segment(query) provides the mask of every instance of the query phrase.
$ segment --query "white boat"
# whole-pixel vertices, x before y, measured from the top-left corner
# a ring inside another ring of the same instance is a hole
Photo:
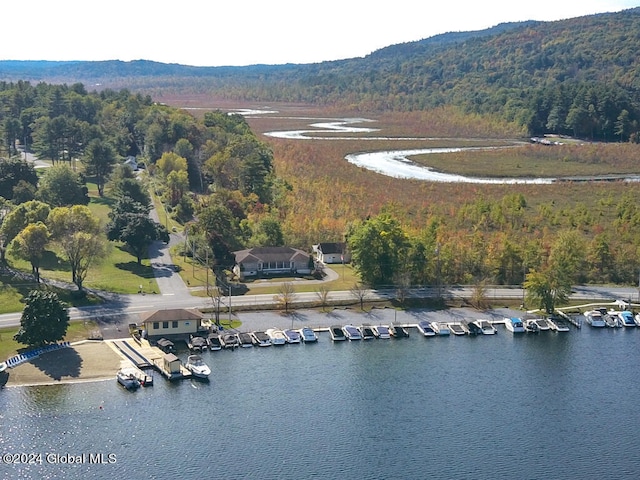
[[[200,355],[189,355],[185,367],[191,372],[194,377],[201,378],[208,378],[211,372],[210,368],[204,363]]]
[[[362,336],[358,328],[352,325],[349,324],[344,326],[343,325],[342,329],[347,339],[353,341],[358,340],[362,340]]]
[[[373,331],[377,338],[382,339],[388,339],[390,338],[390,334],[389,327],[385,325],[376,325],[372,326]]]
[[[474,323],[480,328],[482,334],[485,335],[492,335],[497,333],[497,331],[493,325],[487,320],[478,319],[473,322]]]
[[[270,337],[264,332],[262,331],[253,331],[255,332],[251,332],[251,335],[254,345],[262,347],[267,347],[272,345]]]
[[[631,312],[627,310],[619,312],[618,313],[618,317],[620,322],[623,327],[635,327],[636,325],[632,312]]]
[[[358,327],[357,327],[360,332],[362,339],[365,340],[375,339],[376,337],[372,328],[370,325],[362,325]]]
[[[318,338],[317,335],[313,329],[309,327],[304,327],[298,331],[303,342],[306,343],[310,343],[317,342]]]
[[[545,319],[540,318],[532,320],[538,325],[538,327],[540,332],[547,331],[551,330],[551,328],[549,322]]]
[[[286,345],[286,338],[283,331],[275,328],[271,328],[267,329],[265,333],[269,336],[272,345],[277,346]]]
[[[432,327],[436,334],[443,336],[444,335],[450,335],[451,332],[448,325],[444,322],[432,322]]]
[[[302,342],[301,337],[298,331],[297,330],[289,329],[284,329],[283,333],[286,339],[287,343],[292,344],[298,344]]]
[[[535,320],[536,319],[529,319],[524,322],[524,324],[526,332],[531,333],[539,333],[540,331],[538,324]]]
[[[448,325],[451,333],[455,335],[466,335],[467,331],[464,327],[464,326],[459,323],[453,322],[449,322]]]
[[[5,371],[8,367],[7,363],[5,362],[0,362],[0,373]]]
[[[124,369],[120,369],[116,374],[117,382],[121,385],[128,390],[134,390],[140,387],[140,382],[133,373],[129,372]]]
[[[253,340],[250,334],[246,332],[242,332],[237,334],[237,337],[239,341],[239,343],[242,348],[246,348],[253,347]]]
[[[329,329],[330,336],[333,341],[345,341],[347,337],[346,337],[344,332],[341,326],[337,325],[332,325]]]
[[[505,328],[509,331],[513,333],[524,333],[525,329],[524,324],[521,318],[515,317],[510,318],[505,318]]]
[[[436,333],[432,327],[432,323],[431,322],[426,320],[422,320],[417,324],[417,328],[422,335],[426,337],[436,336]]]
[[[591,310],[593,311],[588,311],[583,314],[587,323],[591,326],[595,328],[602,328],[606,326],[604,319],[601,312],[597,310]]]
[[[557,332],[568,332],[570,331],[569,326],[565,321],[560,318],[548,318],[547,321],[550,325],[551,329]]]

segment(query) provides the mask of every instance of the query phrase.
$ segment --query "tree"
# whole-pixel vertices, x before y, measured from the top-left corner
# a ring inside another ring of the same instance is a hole
[[[28,295],[26,299],[26,305],[21,318],[21,325],[20,329],[14,338],[17,342],[31,346],[40,346],[59,341],[63,339],[66,334],[70,318],[65,306],[59,299],[55,292],[37,290],[33,290]]]
[[[30,262],[32,268],[32,272],[36,278],[36,282],[40,282],[39,268],[42,257],[49,239],[49,231],[44,223],[40,222],[27,225],[12,241],[9,245],[9,251],[14,256]]]
[[[349,291],[354,298],[359,302],[361,310],[364,310],[364,300],[368,297],[369,293],[368,289],[366,285],[360,282],[353,285]]]
[[[70,264],[72,276],[72,282],[77,286],[79,291],[83,291],[83,282],[91,265],[105,254],[104,242],[99,221],[86,206],[77,205],[70,207],[59,207],[52,210],[47,221],[53,240],[65,255]]]
[[[347,239],[352,256],[352,263],[364,282],[371,285],[387,285],[392,283],[395,274],[403,268],[409,243],[408,239],[397,220],[385,212],[375,217],[367,220],[358,225],[348,234]]]
[[[5,248],[25,227],[31,223],[44,222],[46,221],[50,212],[50,207],[45,203],[37,201],[29,201],[19,205],[4,216],[0,230],[0,261],[5,264]],[[2,212],[8,210],[8,207],[3,207]]]
[[[329,288],[325,285],[321,285],[316,291],[316,295],[318,299],[320,306],[321,307],[323,311],[328,304],[329,292]]]
[[[60,165],[47,168],[41,179],[37,195],[38,199],[48,204],[53,207],[58,207],[74,205],[87,205],[89,202],[88,190],[79,174],[75,173],[67,165]]]
[[[558,275],[558,272],[548,269],[542,271],[532,270],[526,276],[524,287],[526,289],[528,301],[550,314],[554,312],[556,305],[563,303],[567,301],[571,292],[571,284],[566,277]]]
[[[174,172],[182,171],[187,172],[187,160],[184,158],[173,152],[165,152],[162,156],[156,163],[157,169],[161,172],[164,177],[167,177],[171,172],[176,171]]]
[[[21,182],[25,182],[35,188],[38,183],[38,177],[32,164],[18,158],[13,158],[6,160],[0,158],[0,195],[8,200],[12,200],[14,196],[14,190]]]
[[[294,302],[296,296],[294,287],[291,282],[285,282],[281,284],[278,290],[278,293],[273,297],[277,305],[285,309],[285,313],[288,313],[289,306]]]
[[[116,159],[116,154],[115,150],[109,143],[99,139],[92,139],[86,147],[85,154],[82,159],[86,167],[88,174],[94,176],[100,198],[104,195],[104,187],[108,177],[112,170]]]
[[[150,245],[156,240],[169,241],[169,235],[165,227],[152,220],[146,213],[120,213],[112,216],[112,220],[107,227],[107,236],[110,241],[122,241],[136,258],[138,265],[141,265],[141,260]]]

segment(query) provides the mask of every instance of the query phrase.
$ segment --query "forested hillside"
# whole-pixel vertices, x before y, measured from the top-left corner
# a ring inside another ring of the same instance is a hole
[[[155,98],[162,92],[203,92],[217,97],[241,100],[304,102],[365,110],[420,110],[450,104],[460,106],[470,112],[497,114],[520,125],[531,134],[557,133],[604,140],[638,140],[640,112],[640,81],[637,75],[640,65],[637,53],[640,49],[640,10],[632,9],[617,13],[595,15],[554,22],[528,22],[502,25],[480,32],[449,33],[414,42],[384,48],[365,57],[317,64],[210,68],[160,64],[146,61],[126,62],[0,62],[0,79],[60,82],[81,82],[97,88],[126,88],[151,94]]]

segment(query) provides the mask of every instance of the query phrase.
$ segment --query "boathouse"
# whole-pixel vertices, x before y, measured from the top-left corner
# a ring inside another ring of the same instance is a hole
[[[202,324],[203,315],[198,310],[176,309],[160,310],[144,313],[140,315],[142,321],[143,327],[146,332],[147,337],[152,337],[157,336],[166,337],[172,335],[183,335],[194,334],[198,332]]]

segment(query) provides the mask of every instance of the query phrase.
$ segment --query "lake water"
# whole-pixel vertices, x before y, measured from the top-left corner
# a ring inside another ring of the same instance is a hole
[[[43,387],[9,388],[0,391],[0,451],[42,455],[43,465],[0,465],[1,478],[132,478],[216,478],[297,479],[301,478],[406,479],[442,478],[511,479],[639,478],[640,464],[638,453],[640,329],[572,329],[570,333],[515,336],[500,326],[497,336],[423,338],[413,329],[409,339],[332,343],[325,332],[317,344],[207,352],[202,355],[215,372],[208,383],[186,380],[171,384],[156,374],[154,386],[130,394],[113,381]],[[84,454],[83,463],[46,463]],[[89,454],[94,462],[103,454],[104,464],[89,464]]]

